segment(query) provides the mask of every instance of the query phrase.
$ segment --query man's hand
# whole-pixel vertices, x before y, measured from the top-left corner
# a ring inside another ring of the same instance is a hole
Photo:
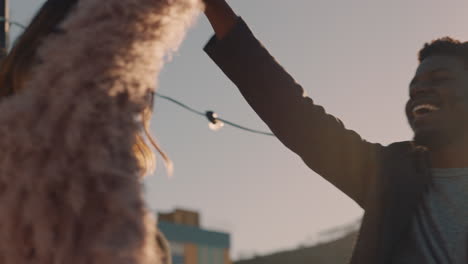
[[[202,0],[205,4],[205,14],[210,22],[215,32],[218,39],[221,39],[226,36],[235,25],[237,20],[237,16],[235,13],[225,0]]]

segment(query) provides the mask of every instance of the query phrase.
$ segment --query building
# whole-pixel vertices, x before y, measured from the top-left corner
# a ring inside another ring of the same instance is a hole
[[[218,232],[202,229],[200,226],[199,213],[180,209],[176,209],[174,212],[158,214],[158,228],[166,237],[170,244],[172,256],[173,264],[230,264],[229,250],[230,248],[230,235],[227,233]]]

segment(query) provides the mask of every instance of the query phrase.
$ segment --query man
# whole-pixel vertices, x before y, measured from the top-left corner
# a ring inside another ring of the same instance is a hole
[[[256,39],[242,19],[238,17],[224,0],[204,0],[206,4],[205,12],[216,33],[204,49],[208,54],[237,86],[248,102],[283,144],[299,155],[309,167],[329,181],[358,203],[365,211],[359,237],[356,243],[351,263],[442,263],[467,264],[468,245],[468,136],[468,44],[444,38],[425,45],[419,55],[420,64],[409,88],[410,97],[406,107],[407,118],[414,133],[414,141],[394,143],[388,146],[366,142],[356,132],[346,129],[339,120],[328,114],[310,98],[303,96],[303,90]]]

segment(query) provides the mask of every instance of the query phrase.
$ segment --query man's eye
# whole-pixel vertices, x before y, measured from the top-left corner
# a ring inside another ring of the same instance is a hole
[[[443,82],[449,80],[449,77],[436,77],[432,79],[432,82],[437,83]]]

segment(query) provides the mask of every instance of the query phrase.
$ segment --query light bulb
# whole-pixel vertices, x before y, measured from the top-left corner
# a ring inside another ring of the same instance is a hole
[[[209,128],[213,131],[217,131],[221,129],[224,125],[224,122],[223,122],[219,120],[215,120],[213,124],[213,122],[209,122],[208,127],[209,125]]]
[[[214,131],[218,131],[219,130],[224,126],[224,122],[218,119],[218,115],[212,111],[207,111],[205,114],[205,115],[210,122],[209,123],[209,128]]]

